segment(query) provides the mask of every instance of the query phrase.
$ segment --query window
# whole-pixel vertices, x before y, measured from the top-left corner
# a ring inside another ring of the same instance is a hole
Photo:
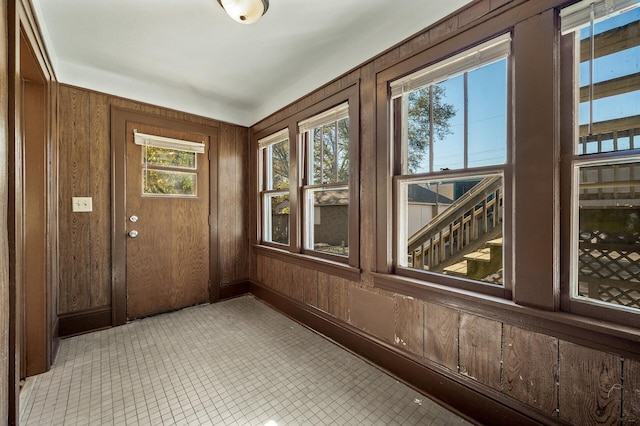
[[[304,250],[344,257],[349,257],[349,210],[350,155],[349,118],[349,104],[345,103],[298,123],[301,144],[304,155],[304,170],[302,182],[303,215],[303,244]]]
[[[330,271],[350,280],[359,279],[359,174],[358,124],[359,110],[359,83],[356,82],[321,101],[284,119],[257,133],[258,145],[258,170],[260,249],[271,256],[287,258],[294,255],[297,261],[316,269]]]
[[[397,273],[411,275],[429,273],[437,281],[439,276],[448,276],[447,282],[474,280],[488,285],[502,287],[507,279],[503,265],[503,242],[505,226],[511,226],[504,212],[504,198],[508,193],[504,175],[510,173],[508,90],[510,35],[506,34],[486,42],[469,50],[390,83],[394,186],[395,202],[394,263]]]
[[[150,196],[193,197],[197,196],[197,154],[204,154],[204,144],[200,143],[143,134],[135,131],[135,144],[142,146],[142,186],[141,191],[143,195]]]
[[[262,168],[261,185],[261,194],[263,217],[263,242],[289,245],[290,210],[289,181],[289,161],[290,163],[288,128],[259,140],[259,148]]]
[[[575,119],[570,161],[571,173],[571,217],[570,302],[610,310],[640,312],[640,53],[640,10],[638,1],[619,0],[611,1],[581,2],[561,10],[562,34],[573,38],[573,55],[569,63],[573,68],[575,77],[573,90]]]

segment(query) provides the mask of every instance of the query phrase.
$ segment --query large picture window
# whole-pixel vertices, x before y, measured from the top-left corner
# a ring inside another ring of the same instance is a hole
[[[637,1],[617,1],[580,2],[561,11],[562,33],[574,38],[573,66],[574,70],[574,107],[577,117],[574,134],[573,154],[571,159],[572,201],[570,288],[570,300],[591,305],[640,312],[640,78],[640,38],[640,9]]]
[[[452,278],[477,281],[494,286],[503,286],[505,281],[502,248],[507,215],[503,212],[506,191],[504,175],[509,172],[509,134],[508,87],[510,35],[506,34],[391,83],[391,110],[395,206],[395,262],[396,272],[414,274],[418,271]]]

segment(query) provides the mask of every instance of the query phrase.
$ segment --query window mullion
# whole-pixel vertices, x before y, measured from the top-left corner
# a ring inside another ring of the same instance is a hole
[[[434,89],[434,85],[429,85],[429,127],[430,125],[429,132],[429,171],[433,173],[434,153],[434,115],[433,100],[434,98],[433,93]]]

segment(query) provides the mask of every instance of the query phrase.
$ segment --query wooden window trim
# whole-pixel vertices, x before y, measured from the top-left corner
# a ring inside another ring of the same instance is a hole
[[[390,129],[394,129],[395,137],[400,130],[391,124],[391,99],[390,84],[403,76],[412,74],[421,68],[438,63],[459,52],[463,52],[478,44],[478,38],[469,43],[466,33],[462,33],[436,46],[383,71],[376,75],[377,89],[377,188],[377,272],[404,276],[462,289],[471,290],[492,296],[508,298],[512,297],[512,280],[513,262],[509,254],[512,250],[512,217],[507,218],[503,230],[505,238],[503,268],[508,271],[503,287],[468,279],[452,277],[395,266],[393,259],[395,255],[395,230],[397,225],[394,204],[395,180],[401,176],[401,160],[394,155],[398,151],[398,143],[389,141]],[[451,174],[470,174],[488,169],[503,171],[505,192],[504,203],[505,212],[510,211],[513,201],[513,140],[512,123],[514,119],[512,112],[507,110],[507,131],[506,164],[497,166],[455,170]],[[514,66],[513,67],[513,54],[507,56],[507,99],[512,103]],[[480,40],[485,41],[494,38],[496,34],[511,32],[511,28],[505,28],[499,32],[486,32],[486,36]],[[451,172],[440,172],[433,175],[441,178]]]
[[[346,265],[350,269],[357,270],[359,275],[360,253],[360,224],[359,220],[360,210],[359,196],[360,192],[359,184],[360,180],[359,141],[360,128],[359,81],[318,102],[270,126],[254,135],[256,141],[286,127],[289,131],[290,151],[289,166],[290,198],[290,214],[289,245],[274,244],[262,241],[262,226],[263,216],[260,183],[260,179],[257,180],[256,190],[257,226],[257,247],[272,250],[276,253],[286,252],[301,256],[300,259],[315,258],[331,266],[328,271],[334,270],[335,265]],[[349,208],[349,256],[344,258],[314,251],[304,250],[302,243],[302,229],[303,223],[302,208],[302,201],[303,189],[301,175],[304,166],[298,132],[298,123],[304,120],[336,106],[347,101],[349,105],[349,131],[350,139],[349,154],[351,167],[348,185],[350,197]],[[256,155],[257,162],[256,169],[259,177],[262,172],[261,155]],[[354,274],[348,274],[351,278]]]
[[[392,256],[392,245],[394,232],[392,207],[394,160],[389,138],[390,120],[389,83],[418,69],[430,65],[502,33],[512,32],[511,66],[508,85],[509,108],[513,111],[509,120],[507,154],[512,172],[505,171],[505,192],[510,188],[511,194],[505,197],[505,215],[512,215],[513,226],[504,230],[514,232],[504,240],[504,268],[512,272],[512,288],[507,283],[499,296],[519,304],[555,312],[559,307],[559,128],[559,106],[558,83],[556,10],[548,8],[545,12],[517,21],[507,22],[504,15],[491,18],[466,31],[457,34],[423,52],[378,72],[376,76],[377,92],[377,178],[376,225],[377,235],[376,272],[392,276],[396,273]],[[493,289],[487,290],[479,283],[475,290],[479,298],[483,294],[495,295],[500,292]],[[422,279],[446,285],[450,284],[449,280],[432,279],[423,275]],[[469,288],[466,282],[457,279],[453,287]],[[516,6],[510,12],[516,14],[521,10]]]
[[[561,37],[559,50],[560,64],[560,81],[561,91],[560,95],[561,141],[561,179],[562,183],[560,195],[562,204],[561,215],[561,270],[560,307],[562,311],[572,314],[594,318],[619,324],[640,327],[640,315],[636,312],[619,309],[612,305],[599,305],[595,303],[571,298],[571,270],[573,266],[571,257],[573,220],[572,208],[573,200],[572,190],[573,184],[573,164],[576,157],[575,152],[575,124],[576,116],[574,100],[576,95],[574,89],[576,76],[574,70],[574,46],[575,40],[574,33],[570,33]],[[598,158],[612,157],[617,158],[621,157],[620,152],[610,152],[598,154]],[[636,149],[628,154],[638,154]]]

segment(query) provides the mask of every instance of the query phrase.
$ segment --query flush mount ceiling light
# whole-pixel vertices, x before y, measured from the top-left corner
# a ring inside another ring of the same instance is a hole
[[[263,15],[265,14],[268,8],[269,4],[268,0],[217,0],[230,17],[239,23],[248,24],[255,22]]]

